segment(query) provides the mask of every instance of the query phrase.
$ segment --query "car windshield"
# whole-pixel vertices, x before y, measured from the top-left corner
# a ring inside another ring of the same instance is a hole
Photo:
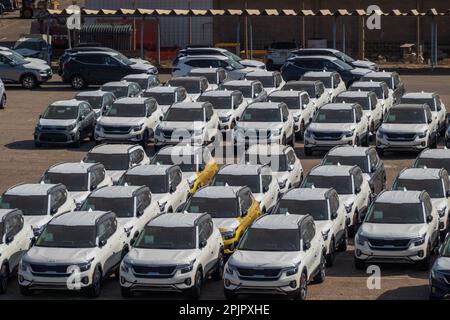
[[[284,102],[287,106],[289,110],[299,110],[300,108],[300,99],[298,96],[292,97],[285,97],[269,96],[268,99],[271,102],[279,103],[280,102]]]
[[[26,60],[20,55],[8,52],[5,53],[1,55],[5,56],[8,59],[13,63],[16,65],[22,65],[30,63]]]
[[[81,101],[85,101],[88,102],[93,109],[100,109],[102,106],[103,101],[103,97],[97,96],[77,96],[76,99]]]
[[[350,104],[356,103],[360,105],[364,111],[369,111],[371,110],[370,105],[370,101],[368,97],[345,97],[337,96],[334,101],[336,103],[352,103]]]
[[[110,92],[114,94],[117,98],[126,97],[128,96],[128,86],[111,86],[107,85],[109,86],[102,86],[101,89],[103,91]]]
[[[126,65],[132,65],[136,63],[134,62],[133,62],[127,58],[127,57],[120,53],[116,54],[118,55],[114,55],[114,59],[115,58],[122,63]]]
[[[175,93],[156,93],[152,92],[150,93],[144,93],[144,96],[147,97],[151,97],[155,99],[157,101],[158,105],[173,105],[171,104],[175,103]]]
[[[203,122],[204,120],[204,112],[203,108],[194,108],[190,109],[186,108],[175,108],[171,107],[173,108],[169,108],[165,116],[164,121],[188,122],[200,121]]]
[[[230,96],[221,97],[219,96],[200,96],[198,100],[196,101],[203,102],[209,102],[213,105],[213,109],[224,110],[232,109],[232,97]]]
[[[168,192],[167,179],[167,175],[154,175],[150,176],[146,175],[141,175],[125,174],[120,180],[119,184],[122,185],[141,186],[143,185],[148,186],[152,194],[166,193]]]
[[[244,251],[258,251],[281,252],[287,252],[300,251],[300,234],[298,229],[272,229],[254,228],[250,228],[244,235],[239,244],[238,249]]]
[[[442,158],[418,158],[414,166],[414,167],[419,168],[434,168],[439,169],[444,168],[448,172],[450,172],[450,159]]]
[[[305,200],[301,201],[295,200],[282,199],[277,205],[273,213],[276,214],[287,214],[310,215],[317,221],[329,220],[328,204],[326,200]]]
[[[435,111],[435,103],[433,98],[427,98],[423,99],[415,98],[401,98],[401,104],[417,104],[421,105],[426,104],[434,111]]]
[[[424,223],[424,215],[422,205],[421,203],[385,203],[375,202],[369,209],[365,222],[368,223],[399,224],[420,224]]]
[[[443,257],[450,258],[450,236],[445,243],[443,245],[442,250],[440,254]]]
[[[146,108],[144,104],[126,104],[114,103],[106,112],[104,116],[107,117],[145,117],[146,113]]]
[[[347,63],[351,63],[355,61],[356,60],[346,54],[342,52],[336,52],[335,55]]]
[[[351,70],[355,68],[353,67],[346,62],[345,62],[341,60],[334,60],[333,63],[337,64],[339,66],[343,69],[349,71],[347,70]]]
[[[90,211],[88,210],[97,211],[111,211],[115,213],[118,218],[129,218],[134,217],[134,197],[114,197],[116,198],[109,197],[105,198],[101,197],[88,197],[84,203],[81,209],[83,211]]]
[[[252,86],[250,85],[243,85],[238,87],[238,86],[224,84],[224,89],[231,91],[238,90],[242,93],[243,97],[246,98],[250,99],[253,98],[252,93]]]
[[[237,198],[222,198],[218,199],[218,197],[205,198],[193,196],[187,206],[186,211],[192,213],[207,213],[213,218],[235,218],[240,216],[238,207]]]
[[[384,120],[384,123],[408,124],[426,124],[425,112],[421,109],[413,108],[392,108],[388,113]]]
[[[43,115],[42,116],[43,119],[51,119],[56,120],[60,119],[62,120],[77,119],[78,115],[78,106],[72,106],[50,105],[45,111]]]
[[[263,109],[253,108],[249,108],[244,111],[241,118],[241,121],[246,122],[281,122],[281,113],[279,109]],[[266,129],[270,130],[270,127]]]
[[[129,169],[129,154],[112,154],[92,153],[88,153],[85,158],[83,162],[92,163],[99,163],[103,164],[106,170],[125,170]]]
[[[383,88],[379,86],[375,87],[370,87],[360,86],[354,85],[349,88],[350,91],[363,91],[374,92],[379,100],[383,99],[383,96],[384,92]]]
[[[343,194],[353,194],[352,185],[352,180],[350,176],[329,176],[309,175],[304,181],[302,185],[304,187],[309,188],[313,187],[318,188],[328,188],[332,187],[336,190],[338,194],[342,195]]]
[[[242,61],[242,58],[241,58],[235,54],[232,54],[234,53],[228,51],[224,51],[223,54],[228,57],[232,60],[238,62]]]
[[[96,246],[96,230],[95,226],[76,226],[54,225],[48,225],[43,231],[37,240],[35,245],[38,247],[69,248],[91,248]]]
[[[338,165],[352,166],[356,165],[359,166],[364,173],[369,173],[369,165],[367,156],[335,156],[329,155],[327,156],[326,156],[323,162],[324,165]]]
[[[393,190],[411,190],[420,191],[424,190],[427,191],[431,198],[446,198],[446,193],[441,179],[398,179],[394,182]]]
[[[178,165],[180,168],[182,172],[197,172],[199,168],[197,163],[194,159],[194,156],[190,156],[190,159],[185,155],[178,157],[174,156],[174,157],[170,154],[156,154],[152,159],[151,164],[170,165]]]
[[[0,200],[0,209],[12,209],[16,208],[21,210],[24,216],[33,216],[48,215],[48,196],[44,195],[38,196],[28,195],[24,196],[14,195],[4,195]]]
[[[196,249],[196,227],[166,227],[146,226],[136,241],[134,247],[140,249],[153,249],[176,250]]]
[[[253,154],[246,154],[245,157],[245,163],[247,164],[258,165],[269,165],[274,172],[283,172],[288,170],[288,167],[286,157],[284,154],[278,155]]]
[[[169,85],[173,87],[177,87],[179,86],[184,87],[189,94],[194,94],[201,93],[201,89],[200,82],[198,81],[190,81],[173,79],[168,82],[168,86]]]
[[[88,180],[88,173],[59,173],[47,172],[44,176],[42,180],[47,184],[56,184],[60,183],[64,185],[68,191],[78,192],[76,191],[89,191]]]
[[[41,51],[44,47],[46,42],[32,39],[21,39],[16,42],[14,46],[14,50],[21,49],[28,49],[36,51]]]
[[[261,82],[264,88],[273,88],[275,85],[275,81],[273,76],[259,76],[255,77],[247,76],[249,77],[245,77],[249,80],[257,80]]]
[[[250,188],[253,193],[261,193],[260,178],[258,175],[247,175],[249,174],[234,175],[218,174],[215,178],[213,184],[215,186],[246,186]]]
[[[352,123],[355,121],[354,117],[354,113],[352,109],[340,110],[325,109],[321,108],[315,117],[313,121],[313,122],[320,123]]]
[[[307,81],[320,81],[324,84],[325,88],[332,88],[332,78],[329,76],[305,76],[301,79]]]
[[[313,85],[300,85],[294,82],[295,83],[291,83],[287,82],[282,88],[283,91],[292,91],[290,90],[297,91],[306,91],[311,98],[315,98],[316,96],[315,86]]]

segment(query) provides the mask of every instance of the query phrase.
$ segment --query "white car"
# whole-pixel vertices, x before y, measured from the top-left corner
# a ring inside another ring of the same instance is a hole
[[[370,91],[345,91],[336,96],[333,102],[336,103],[344,103],[351,104],[355,103],[359,104],[362,108],[364,114],[368,120],[370,133],[374,135],[377,129],[381,126],[383,119],[383,105],[374,92]]]
[[[442,149],[426,149],[419,154],[413,163],[412,167],[417,168],[435,168],[439,169],[443,168],[450,172],[450,149],[444,148]]]
[[[371,189],[366,178],[358,166],[330,165],[320,165],[312,169],[308,175],[303,181],[301,187],[304,188],[334,188],[339,195],[340,202],[344,205],[346,211],[347,225],[349,228],[350,235],[353,235],[362,219],[367,211],[372,199]]]
[[[214,109],[218,113],[220,124],[219,124],[221,132],[225,132],[233,129],[247,106],[248,105],[241,92],[236,90],[235,91],[227,90],[218,90],[214,91],[209,91],[202,94],[197,101],[200,102],[208,102],[212,104]]]
[[[329,103],[320,108],[316,114],[313,120],[305,131],[304,140],[304,149],[305,155],[310,156],[315,151],[327,150],[337,145],[369,146],[369,126],[367,117],[364,116],[361,106],[357,104]]]
[[[325,89],[324,84],[320,81],[288,81],[282,88],[281,90],[286,91],[306,91],[309,95],[310,99],[314,104],[316,112],[320,107],[330,102],[330,97],[328,93]]]
[[[302,76],[301,81],[320,81],[324,84],[325,90],[329,96],[329,101],[332,102],[336,96],[345,91],[346,91],[346,86],[340,75],[336,72],[325,71],[321,72],[317,72],[311,71],[313,72],[307,72]]]
[[[153,74],[143,73],[139,74],[131,74],[126,76],[122,78],[122,81],[125,81],[137,83],[143,91],[156,87],[161,85],[160,81],[157,75]]]
[[[379,195],[368,211],[367,215],[355,238],[355,268],[364,270],[366,263],[403,263],[416,264],[423,270],[429,270],[433,251],[439,242],[439,218],[436,210],[433,206],[430,197],[426,191],[385,191]]]
[[[237,164],[230,164],[222,167],[216,175],[212,184],[214,186],[230,186],[234,187],[241,186],[241,187],[246,186],[250,188],[256,200],[259,202],[262,213],[267,213],[274,207],[278,199],[280,192],[278,181],[269,166],[265,165]]]
[[[392,93],[389,89],[388,85],[384,82],[362,81],[357,81],[352,84],[348,89],[350,91],[369,91],[373,92],[377,95],[377,99],[382,103],[383,118],[387,113],[394,105],[394,99]]]
[[[272,92],[268,97],[268,102],[284,102],[287,106],[294,119],[294,129],[297,138],[302,139],[307,126],[309,125],[313,118],[316,111],[315,103],[310,99],[309,94],[305,91],[297,91],[293,90],[285,91],[281,90]]]
[[[152,201],[156,201],[158,204],[158,208],[161,213],[171,213],[177,211],[186,201],[190,195],[190,188],[187,180],[183,179],[181,169],[176,165],[155,165],[148,165],[138,166],[130,169],[124,173],[119,182],[119,185],[138,186],[147,186],[151,192]]]
[[[399,74],[396,72],[386,72],[384,69],[383,71],[375,72],[373,71],[368,73],[361,78],[361,81],[371,81],[380,82],[382,81],[386,83],[389,89],[389,93],[393,98],[393,105],[400,103],[402,97],[405,93],[405,87],[403,83],[400,78]]]
[[[401,97],[400,104],[428,104],[434,117],[435,117],[437,121],[440,134],[445,133],[447,122],[447,110],[445,105],[437,92],[413,92],[407,93]]]
[[[445,169],[421,168],[409,168],[401,171],[393,184],[392,190],[396,190],[427,191],[431,199],[433,205],[439,216],[439,227],[441,234],[441,239],[444,240],[450,226],[449,224],[450,192],[450,188],[449,175]]]
[[[132,248],[122,261],[120,269],[120,282],[122,297],[132,297],[135,291],[168,291],[182,293],[191,299],[200,299],[202,284],[211,276],[216,282],[222,279],[224,263],[223,244],[220,232],[213,222],[210,215],[203,213],[173,213],[159,215],[148,222],[143,231],[134,244]]]
[[[265,102],[267,99],[267,93],[263,86],[261,82],[257,80],[233,80],[225,82],[222,86],[222,89],[226,90],[235,91],[237,90],[241,92],[246,103],[249,104],[256,102]]]
[[[290,146],[285,146],[276,144],[266,145],[259,144],[250,146],[240,161],[241,164],[264,165],[269,165],[274,176],[276,176],[281,194],[292,188],[298,187],[303,179],[304,171],[300,160],[297,156],[294,149]]]
[[[403,150],[420,151],[427,148],[436,148],[437,146],[439,133],[436,119],[434,118],[428,105],[408,105],[400,104],[391,108],[386,116],[382,125],[377,132],[376,141],[376,148],[380,155],[389,150]]]
[[[280,214],[311,215],[314,219],[318,231],[320,231],[323,237],[326,250],[326,261],[327,267],[333,266],[335,258],[336,252],[345,252],[347,249],[347,243],[348,237],[346,212],[344,206],[340,201],[337,192],[331,188],[301,188],[289,190],[278,202],[271,214]]]
[[[190,76],[197,77],[205,77],[209,83],[209,87],[213,90],[217,90],[225,82],[227,78],[227,74],[225,70],[222,68],[213,68],[209,67],[211,68],[199,68],[191,69],[191,70],[188,75]]]
[[[4,193],[0,199],[0,209],[12,209],[16,208],[22,211],[25,222],[30,225],[35,236],[39,235],[47,223],[55,217],[64,213],[75,209],[75,202],[68,194],[66,187],[61,184],[20,184],[10,188]]]
[[[0,109],[4,109],[6,107],[7,97],[5,87],[3,82],[0,78]]]
[[[168,110],[163,119],[157,127],[155,133],[155,148],[158,149],[165,145],[176,145],[182,143],[193,143],[201,145],[205,145],[214,141],[219,131],[219,117],[217,113],[214,109],[211,103],[205,102],[188,102],[184,103],[178,103],[171,106]]]
[[[142,97],[151,98],[155,99],[158,103],[158,107],[162,110],[163,114],[166,114],[170,106],[176,103],[193,102],[188,95],[185,88],[181,87],[165,86],[158,86],[146,90],[142,93]]]
[[[295,143],[294,120],[285,103],[276,103],[264,102],[262,103],[253,103],[248,106],[237,123],[233,133],[235,146],[238,148],[243,146],[246,147],[256,143],[265,144],[275,143],[285,145],[289,144],[293,147]]]
[[[267,50],[267,54],[265,58],[267,66],[267,68],[271,70],[272,68],[281,67],[285,63],[287,59],[290,55],[292,51],[299,49],[300,45],[294,42],[283,41],[278,42],[273,42]]]
[[[99,90],[93,91],[85,91],[78,93],[75,97],[76,100],[88,102],[94,111],[96,115],[97,119],[105,113],[112,105],[116,98],[113,93]]]
[[[240,294],[266,294],[270,293],[287,296],[296,299],[305,300],[307,296],[307,287],[310,282],[322,283],[325,279],[325,268],[324,243],[322,234],[316,231],[316,227],[313,218],[308,215],[267,215],[263,216],[253,223],[244,235],[235,252],[226,263],[224,275],[224,292],[226,299],[233,300]]]
[[[114,94],[117,99],[124,98],[128,98],[139,97],[142,91],[142,88],[137,83],[124,80],[121,81],[109,82],[102,85],[100,89],[102,91],[110,92]]]
[[[111,179],[108,175],[103,165],[99,163],[89,163],[80,162],[76,163],[62,163],[51,166],[43,175],[40,181],[41,183],[50,184],[56,184],[61,183],[66,187],[69,197],[73,199],[77,208],[80,207],[86,198],[92,191],[105,186],[110,186],[113,184]]]
[[[182,87],[186,89],[187,95],[191,101],[196,102],[200,95],[206,92],[216,89],[216,87],[211,86],[208,82],[207,78],[203,76],[184,76],[182,77],[175,77],[169,80],[166,84],[166,86],[175,87]]]
[[[129,245],[131,240],[136,238],[143,229],[146,223],[153,217],[159,214],[159,208],[156,200],[152,198],[152,195],[148,187],[142,185],[140,186],[107,186],[94,191],[89,195],[81,207],[80,211],[113,211],[117,219],[117,225],[120,231],[126,234],[126,241]]]
[[[47,225],[32,247],[23,257],[19,266],[19,286],[21,294],[28,297],[35,290],[57,289],[61,290],[84,291],[91,297],[98,297],[101,292],[103,280],[107,279],[113,272],[117,273],[120,262],[127,250],[126,235],[118,226],[117,218],[113,212],[93,211],[79,211],[66,213],[55,218]]]
[[[265,90],[269,94],[280,89],[286,84],[281,75],[280,72],[276,71],[256,70],[245,75],[245,80],[256,80],[261,82]]]
[[[142,146],[138,145],[120,144],[104,144],[92,148],[86,155],[83,160],[83,162],[90,163],[100,163],[104,165],[107,173],[112,180],[114,185],[117,183],[126,170],[139,165],[149,164],[150,160],[146,154]]]
[[[163,112],[158,106],[156,100],[151,98],[122,98],[115,101],[112,105],[97,121],[95,128],[95,142],[98,144],[106,141],[139,143],[145,148],[154,135],[155,128],[163,118]]]
[[[0,209],[0,290],[0,294],[6,293],[7,289],[8,281],[15,273],[22,257],[29,248],[33,237],[33,233],[29,225],[25,222],[21,211],[17,209]]]

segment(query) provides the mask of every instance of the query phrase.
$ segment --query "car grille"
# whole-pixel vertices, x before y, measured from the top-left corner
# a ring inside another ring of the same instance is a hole
[[[395,250],[400,250],[404,249],[408,247],[410,242],[410,239],[397,239],[393,240],[375,239],[369,239],[369,243],[371,247],[383,248],[383,250],[390,250],[388,249]]]
[[[416,133],[387,133],[386,135],[388,140],[399,141],[411,141],[415,139],[416,135]]]
[[[313,134],[316,140],[340,140],[342,136],[342,132],[314,132]]]
[[[164,266],[144,266],[134,265],[133,267],[134,273],[136,277],[151,278],[169,278],[173,276],[175,272],[176,268],[176,265]]]
[[[103,126],[103,129],[105,133],[110,134],[125,134],[130,132],[131,128],[130,126]]]
[[[247,280],[274,280],[279,278],[281,272],[280,268],[267,268],[262,269],[252,268],[251,269],[247,268],[237,268],[237,270],[239,274],[239,278]]]
[[[31,264],[30,266],[33,274],[38,276],[51,277],[64,277],[68,276],[67,270],[68,270],[69,265],[53,265],[35,264]]]
[[[43,126],[41,130],[44,131],[60,130],[66,130],[66,127],[62,126]]]
[[[269,138],[271,135],[271,131],[269,130],[259,130],[255,131],[249,130],[245,132],[245,134],[246,138],[253,139],[262,139]]]
[[[66,142],[68,141],[68,137],[64,134],[60,133],[51,133],[53,134],[47,133],[42,133],[39,137],[40,141],[43,142]]]

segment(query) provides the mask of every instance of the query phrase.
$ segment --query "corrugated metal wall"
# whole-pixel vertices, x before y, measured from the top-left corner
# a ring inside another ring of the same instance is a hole
[[[188,9],[188,1],[184,0],[86,0],[85,8],[96,9],[108,9],[131,8],[147,8],[170,9]],[[189,21],[187,17],[168,17],[166,18],[161,18],[161,45],[165,47],[173,47],[171,46],[183,47],[188,44],[188,29]],[[205,44],[212,45],[213,33],[213,19],[209,17],[194,17],[192,20],[192,44]],[[205,9],[212,8],[213,0],[197,0],[192,1],[191,8],[196,9]],[[100,19],[97,23],[101,23]]]

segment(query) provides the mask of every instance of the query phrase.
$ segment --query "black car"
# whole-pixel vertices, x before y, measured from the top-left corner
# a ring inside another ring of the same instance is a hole
[[[369,69],[357,69],[335,57],[329,56],[293,56],[282,66],[281,71],[283,77],[285,81],[298,80],[307,72],[314,71],[334,71],[339,73],[346,84],[348,86],[352,83],[359,80],[359,79],[370,71]]]
[[[433,265],[432,269],[430,273],[430,299],[441,299],[450,297],[450,232],[446,238],[444,242],[439,249],[439,255]]]
[[[139,74],[144,73],[153,74],[154,70],[153,66],[149,64],[133,62],[120,53],[110,52],[79,52],[70,55],[69,59],[64,64],[62,79],[65,83],[70,83],[74,89],[79,90],[90,85],[99,85],[111,81],[119,81],[124,77],[131,74]]]
[[[386,173],[383,161],[379,157],[374,147],[364,147],[342,146],[336,146],[327,153],[323,159],[321,165],[358,165],[364,174],[368,176],[368,181],[373,194],[377,195],[386,188]]]

